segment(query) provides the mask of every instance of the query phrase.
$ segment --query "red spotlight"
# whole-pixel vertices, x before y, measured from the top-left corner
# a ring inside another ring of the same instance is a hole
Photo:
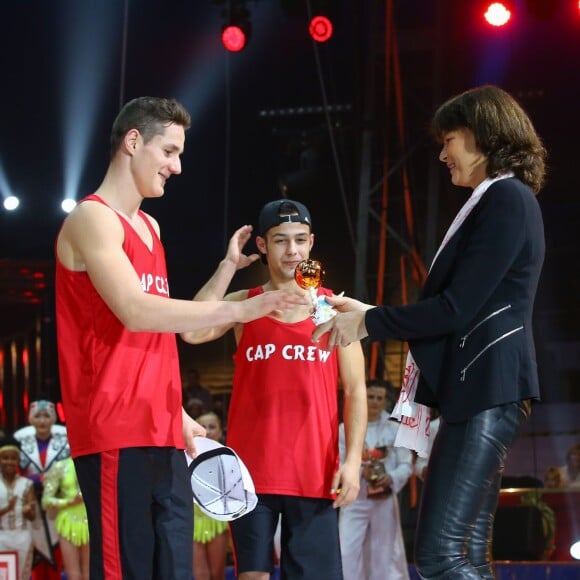
[[[245,34],[241,27],[233,25],[231,25],[224,28],[221,36],[223,45],[228,51],[235,52],[241,51],[246,45],[247,39]]]
[[[229,51],[234,52],[239,52],[245,48],[249,42],[251,37],[252,28],[250,20],[250,13],[245,4],[246,0],[228,0],[227,6],[222,12],[223,21],[221,38],[223,46]]]
[[[501,27],[507,24],[511,18],[512,12],[510,9],[510,5],[506,2],[492,2],[487,4],[484,14],[484,17],[488,24],[495,27]]]
[[[331,20],[325,16],[317,15],[311,19],[309,27],[309,34],[315,41],[320,43],[328,41],[331,37],[333,32],[333,26]]]

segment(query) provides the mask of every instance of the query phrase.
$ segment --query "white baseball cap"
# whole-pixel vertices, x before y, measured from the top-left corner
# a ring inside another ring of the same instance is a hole
[[[247,468],[234,450],[215,441],[204,437],[195,437],[194,441],[198,456],[192,460],[188,456],[190,480],[193,492],[194,501],[203,512],[214,519],[224,521],[231,521],[240,517],[253,510],[257,504],[257,498],[253,481]]]

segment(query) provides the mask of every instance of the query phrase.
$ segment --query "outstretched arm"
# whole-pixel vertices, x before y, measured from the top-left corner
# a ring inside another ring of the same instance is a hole
[[[340,313],[332,320],[316,329],[312,339],[317,340],[324,332],[329,332],[329,347],[344,345],[368,335],[373,340],[395,339],[401,341],[413,341],[449,335],[461,329],[472,320],[501,285],[527,283],[531,291],[543,258],[543,231],[535,198],[528,192],[522,191],[509,180],[502,180],[493,184],[470,216],[470,226],[457,256],[445,279],[445,284],[437,293],[423,298],[413,304],[394,306],[383,305],[372,307],[351,299],[337,310],[348,307],[349,312]],[[334,304],[332,296],[327,302]]]
[[[124,232],[117,216],[110,209],[95,202],[88,201],[78,206],[67,218],[57,241],[57,255],[63,266],[76,271],[86,271],[94,287],[110,309],[128,330],[136,332],[166,332],[177,333],[239,322],[246,322],[298,304],[306,304],[305,298],[296,293],[285,291],[268,292],[251,299],[237,302],[215,300],[202,302],[173,299],[148,293],[143,290],[139,277],[123,249]]]

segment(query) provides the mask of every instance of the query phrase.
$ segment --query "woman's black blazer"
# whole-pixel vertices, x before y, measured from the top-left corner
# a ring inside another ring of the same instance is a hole
[[[430,271],[417,304],[403,306],[380,306],[367,311],[365,318],[366,327],[372,340],[396,339],[408,341],[411,352],[421,372],[415,401],[438,408],[447,422],[462,421],[485,409],[520,400],[540,397],[532,328],[532,309],[545,252],[543,223],[540,209],[534,193],[517,178],[507,178],[492,184],[438,256]]]

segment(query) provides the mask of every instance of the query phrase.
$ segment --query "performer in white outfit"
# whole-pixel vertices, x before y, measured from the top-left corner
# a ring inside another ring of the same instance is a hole
[[[16,551],[18,555],[18,580],[29,580],[32,563],[33,552],[31,530],[31,521],[35,516],[36,505],[32,481],[18,474],[18,465],[20,457],[20,450],[18,442],[14,439],[6,438],[0,442],[0,551]]]
[[[54,550],[58,543],[58,535],[54,527],[54,518],[56,513],[47,514],[41,507],[41,501],[43,486],[42,480],[44,475],[55,462],[71,456],[65,426],[56,424],[57,416],[54,403],[46,400],[31,401],[28,419],[31,424],[16,431],[13,436],[21,444],[20,467],[24,475],[33,481],[37,500],[36,519],[32,529],[34,546],[47,562],[54,564]]]
[[[412,472],[412,455],[410,449],[393,447],[398,424],[389,420],[389,415],[384,409],[387,396],[387,388],[384,382],[373,380],[367,383],[368,421],[359,495],[356,501],[340,510],[339,523],[340,539],[344,580],[407,580],[409,576],[401,526],[397,494],[407,482]],[[344,423],[339,428],[339,443],[341,460],[344,456],[345,442]]]

